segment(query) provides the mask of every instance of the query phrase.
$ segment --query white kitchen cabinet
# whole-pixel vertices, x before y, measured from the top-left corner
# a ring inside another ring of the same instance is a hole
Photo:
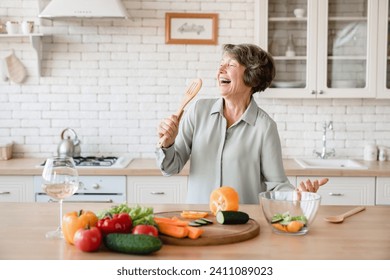
[[[33,185],[33,176],[0,176],[0,202],[34,202]]]
[[[389,0],[380,0],[379,4],[378,23],[378,55],[377,59],[378,65],[378,70],[377,78],[378,76],[377,87],[377,98],[390,98],[390,40],[389,36],[390,14],[390,9]]]
[[[0,34],[0,38],[6,39],[17,38],[23,39],[24,38],[28,38],[30,43],[36,54],[37,58],[37,64],[38,76],[41,76],[41,70],[42,50],[42,43],[41,39],[43,36],[43,34],[33,33],[35,34]]]
[[[268,98],[352,98],[375,97],[376,83],[376,56],[378,25],[378,1],[354,0],[341,1],[333,0],[298,0],[285,2],[281,0],[261,0],[256,2],[255,17],[256,21],[255,25],[258,44],[269,51],[273,55],[276,65],[276,75],[274,83],[261,97]],[[296,17],[293,10],[297,8],[303,8],[306,12],[303,17]]]
[[[390,205],[390,177],[377,177],[376,180],[376,205]]]
[[[321,196],[321,205],[375,205],[375,190],[376,186],[375,177],[326,177],[329,178],[329,182],[318,190],[318,192]],[[314,180],[324,178],[322,177],[297,177],[298,182],[309,179]]]
[[[186,198],[187,190],[187,176],[173,176],[169,177],[157,176],[127,176],[127,203],[133,203],[150,205],[157,204],[167,204],[184,203]]]

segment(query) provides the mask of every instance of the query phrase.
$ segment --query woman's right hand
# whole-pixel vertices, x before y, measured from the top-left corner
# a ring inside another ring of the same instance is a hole
[[[165,119],[161,121],[158,127],[158,135],[160,139],[160,142],[163,138],[163,142],[161,144],[162,148],[167,148],[173,144],[178,134],[179,124],[179,118],[175,115],[171,115],[170,117]]]

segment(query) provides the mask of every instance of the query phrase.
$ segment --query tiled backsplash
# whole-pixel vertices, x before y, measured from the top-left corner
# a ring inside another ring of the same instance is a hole
[[[0,54],[3,59],[12,49],[22,61],[27,69],[29,76],[21,86],[8,81],[0,81],[0,142],[14,141],[14,157],[43,157],[55,153],[63,128],[72,127],[82,141],[81,146],[82,155],[97,154],[128,154],[138,157],[153,157],[157,140],[156,129],[159,120],[176,111],[186,86],[192,78],[203,78],[203,87],[197,98],[218,97],[215,75],[221,54],[221,44],[254,42],[254,0],[198,1],[123,1],[132,19],[126,20],[45,20],[41,22],[37,19],[38,9],[37,0],[0,1],[0,20],[34,20],[38,31],[44,34],[43,43],[42,76],[38,77],[36,56],[26,38],[0,38]],[[336,150],[338,156],[362,158],[364,146],[367,142],[390,146],[390,100],[348,99],[317,100],[299,99],[293,100],[261,99],[257,93],[256,98],[260,106],[268,112],[277,122],[281,137],[284,157],[311,156],[313,149],[322,149],[322,122],[332,120],[334,124],[334,130],[328,133],[328,145]],[[165,45],[165,12],[202,12],[219,14],[219,30],[218,45]]]

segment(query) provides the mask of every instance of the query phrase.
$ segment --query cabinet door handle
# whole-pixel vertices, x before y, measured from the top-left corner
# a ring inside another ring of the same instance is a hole
[[[313,89],[311,92],[312,95],[315,95],[316,93],[315,89],[314,91]]]
[[[322,94],[324,93],[323,90],[321,90],[317,93]]]
[[[12,193],[8,191],[2,191],[4,192],[0,192],[0,195],[8,195]]]
[[[154,192],[150,192],[150,194],[155,195],[163,195],[166,193],[164,192],[156,192],[152,191]]]
[[[341,193],[334,193],[330,192],[329,195],[332,196],[342,196],[345,194]]]

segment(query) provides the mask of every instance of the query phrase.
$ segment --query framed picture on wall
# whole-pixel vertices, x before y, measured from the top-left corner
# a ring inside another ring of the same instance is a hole
[[[166,44],[206,44],[215,45],[217,44],[218,30],[218,14],[202,13],[166,13]]]

